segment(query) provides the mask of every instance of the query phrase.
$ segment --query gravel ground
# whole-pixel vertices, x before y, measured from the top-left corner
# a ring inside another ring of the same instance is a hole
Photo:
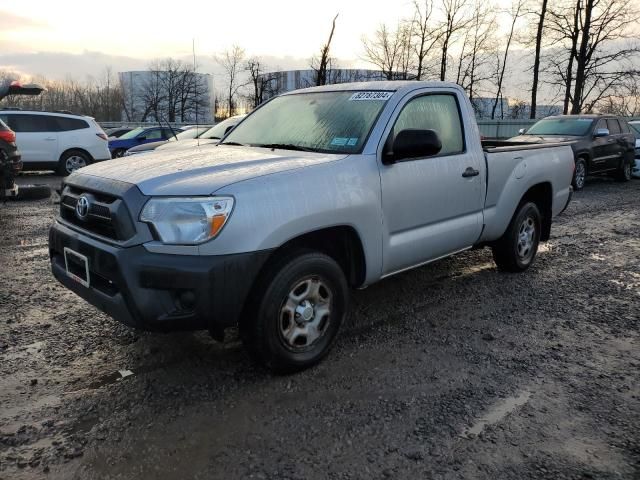
[[[152,334],[132,331],[107,317],[53,281],[48,265],[47,230],[56,207],[54,199],[0,205],[0,479],[256,478],[261,479],[415,479],[640,479],[640,349],[638,308],[640,304],[640,180],[621,185],[606,179],[593,179],[554,225],[551,241],[542,247],[534,266],[525,274],[499,274],[488,250],[474,251],[390,278],[353,295],[350,318],[330,356],[316,368],[293,376],[276,377],[253,365],[233,335],[222,345],[201,334]],[[23,182],[59,184],[59,177],[29,176]],[[123,378],[118,370],[130,370],[134,374]]]

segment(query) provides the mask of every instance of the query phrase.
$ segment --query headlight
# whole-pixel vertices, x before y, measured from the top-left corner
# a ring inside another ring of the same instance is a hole
[[[140,215],[140,220],[152,225],[163,243],[172,244],[186,244],[190,245],[199,244],[211,239],[218,235],[226,223],[233,209],[234,201],[233,197],[192,197],[186,198],[170,197],[152,198],[145,205]]]

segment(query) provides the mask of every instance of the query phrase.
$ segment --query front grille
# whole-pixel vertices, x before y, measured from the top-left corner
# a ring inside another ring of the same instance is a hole
[[[101,192],[85,190],[67,185],[61,193],[60,212],[61,218],[81,229],[114,240],[123,241],[132,237],[135,232],[130,216],[122,200],[114,196]],[[76,207],[81,196],[85,196],[89,202],[88,212],[85,218],[80,218],[76,212]]]

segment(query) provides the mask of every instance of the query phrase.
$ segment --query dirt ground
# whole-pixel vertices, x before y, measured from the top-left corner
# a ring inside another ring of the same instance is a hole
[[[192,479],[640,479],[640,180],[622,184],[605,179],[592,179],[553,226],[551,241],[542,246],[534,266],[524,274],[498,274],[488,250],[473,251],[391,278],[354,294],[349,319],[332,353],[316,368],[291,376],[274,376],[253,365],[233,335],[222,345],[202,333],[161,335],[137,332],[121,326],[55,282],[49,270],[47,232],[56,208],[55,200],[0,204],[0,479]],[[29,176],[20,181],[43,181],[59,185],[59,177]],[[124,379],[121,370],[133,372]]]

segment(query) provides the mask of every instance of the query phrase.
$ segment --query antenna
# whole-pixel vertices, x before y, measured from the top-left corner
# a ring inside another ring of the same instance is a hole
[[[197,145],[199,148],[199,138],[200,134],[198,118],[198,105],[199,101],[198,94],[198,81],[196,67],[195,41],[195,36],[192,40],[193,65],[194,81],[194,94],[195,108],[196,130],[196,135]]]

